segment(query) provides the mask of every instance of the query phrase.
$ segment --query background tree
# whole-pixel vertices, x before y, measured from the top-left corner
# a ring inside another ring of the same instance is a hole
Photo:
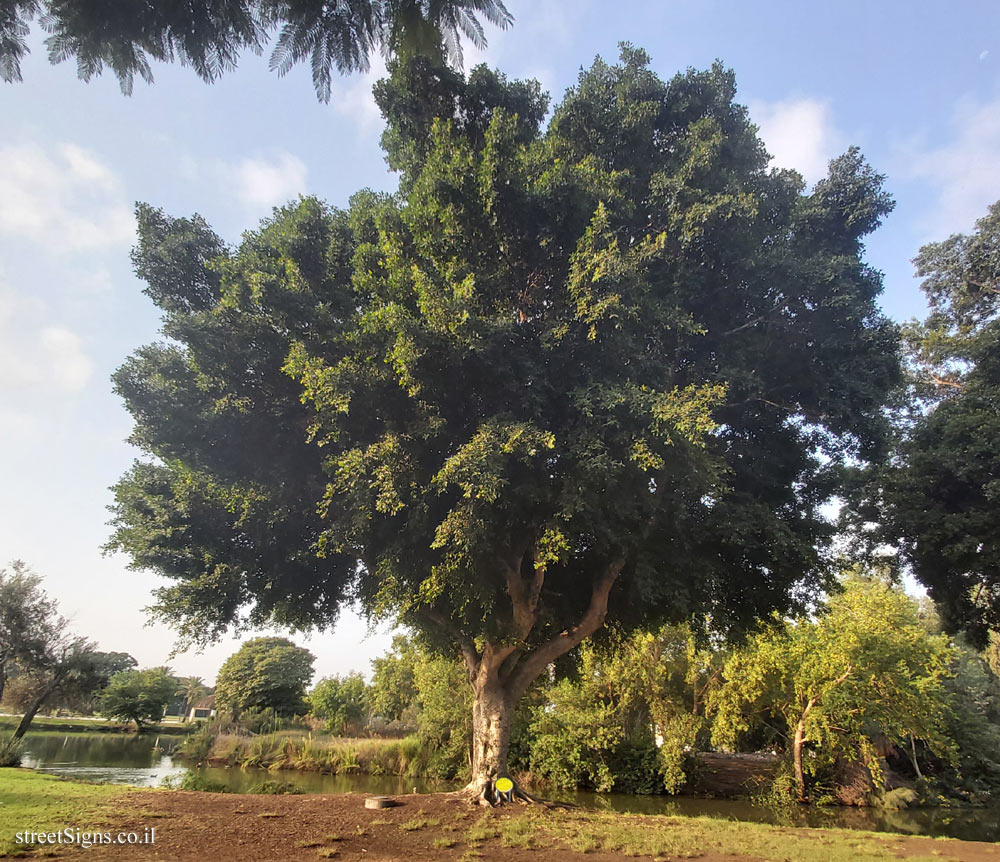
[[[89,657],[88,667],[64,680],[45,700],[41,711],[51,713],[62,710],[80,714],[92,714],[96,709],[101,692],[115,673],[137,667],[137,662],[130,654],[119,652],[110,653],[95,651]],[[47,684],[48,674],[43,668],[16,674],[11,680],[4,702],[19,713],[27,711]]]
[[[417,697],[415,670],[418,659],[418,650],[413,641],[405,635],[397,635],[393,638],[391,650],[384,655],[373,660],[373,677],[369,692],[369,698],[372,714],[393,721],[399,721]]]
[[[143,729],[143,724],[159,721],[163,717],[165,709],[178,688],[178,681],[165,666],[140,670],[129,670],[121,671],[112,676],[100,699],[99,706],[101,713],[107,717],[127,722],[134,721],[139,732]]]
[[[303,715],[307,709],[305,697],[306,688],[312,677],[315,658],[309,651],[284,638],[276,637],[262,637],[249,640],[224,662],[217,676],[215,690],[217,709],[227,709],[236,716],[245,711],[270,709],[280,716]]]
[[[162,310],[169,343],[142,348],[114,377],[136,424],[133,442],[156,459],[138,463],[116,486],[114,547],[173,581],[157,593],[157,613],[189,640],[216,638],[231,625],[328,626],[351,598],[373,616],[396,616],[440,650],[459,650],[474,695],[472,788],[489,803],[494,779],[505,774],[514,706],[538,675],[613,618],[624,627],[709,614],[721,632],[775,610],[799,610],[831,573],[824,553],[833,530],[822,514],[845,460],[878,455],[883,429],[881,405],[898,376],[895,329],[876,308],[880,276],[863,262],[861,240],[892,207],[879,178],[852,149],[808,195],[795,172],[773,171],[745,109],[734,102],[734,76],[720,66],[660,81],[642,52],[626,47],[619,67],[595,62],[543,127],[547,104],[536,83],[513,82],[479,67],[466,79],[421,57],[394,64],[392,78],[377,87],[389,164],[401,174],[399,195],[358,194],[344,213],[307,199],[284,209],[230,250],[198,218],[174,220],[141,206],[136,268]]]
[[[470,773],[472,765],[473,721],[473,693],[468,684],[468,670],[452,655],[444,655],[421,651],[415,669],[417,735],[422,747],[429,752],[427,771],[430,776],[445,779],[459,778]]]
[[[773,626],[751,638],[745,646],[736,650],[723,667],[724,683],[713,693],[713,743],[731,749],[762,715],[779,715],[787,747],[791,754],[798,801],[808,800],[806,774],[831,765],[831,758],[838,755],[853,759],[860,757],[878,783],[881,771],[870,740],[875,731],[908,749],[915,738],[939,756],[954,756],[953,745],[946,732],[950,699],[945,685],[955,656],[946,636],[930,634],[920,620],[916,604],[901,591],[880,580],[851,576],[845,581],[843,592],[834,594],[816,619],[789,623],[776,620]],[[805,745],[813,743],[824,756],[807,762],[802,758]]]
[[[12,736],[13,742],[22,739],[37,713],[61,692],[68,696],[71,692],[93,691],[102,684],[101,673],[106,655],[97,652],[94,643],[70,633],[65,619],[58,614],[57,604],[40,589],[40,578],[19,561],[15,561],[9,570],[0,570],[0,683],[5,684],[8,672],[15,663],[19,674],[27,676],[30,682],[23,692],[23,715]]]
[[[311,714],[324,721],[329,732],[340,735],[349,730],[359,731],[366,723],[369,715],[368,690],[364,679],[360,673],[352,673],[342,677],[334,676],[321,679],[309,694],[309,706]]]
[[[20,62],[27,50],[25,38],[36,15],[50,36],[45,40],[52,64],[76,57],[79,77],[88,81],[108,66],[119,79],[123,93],[131,94],[135,74],[152,83],[151,61],[169,62],[175,59],[192,67],[203,80],[211,82],[235,67],[244,49],[259,54],[276,31],[277,35],[269,66],[283,76],[298,62],[309,61],[318,98],[329,101],[332,69],[342,73],[367,70],[372,52],[412,54],[418,52],[462,64],[461,36],[467,38],[479,49],[487,45],[480,17],[504,30],[514,21],[500,0],[352,0],[331,4],[286,0],[211,0],[189,5],[162,0],[132,5],[73,2],[69,0],[8,0],[0,5],[0,78],[8,82],[21,80]]]
[[[925,322],[912,322],[906,330],[910,377],[905,409],[899,411],[899,444],[889,468],[878,471],[861,517],[881,526],[870,534],[875,544],[894,543],[939,608],[949,629],[966,629],[979,646],[986,644],[989,630],[1000,631],[1000,534],[996,526],[997,505],[1000,500],[1000,231],[1000,201],[976,225],[976,232],[923,246],[915,262],[931,311]]]
[[[959,637],[956,647],[956,659],[952,667],[952,676],[945,684],[951,698],[951,704],[946,731],[948,738],[954,741],[957,754],[955,761],[941,763],[940,784],[948,790],[965,789],[977,794],[992,794],[1000,791],[1000,679],[984,660]]]
[[[706,702],[719,683],[725,654],[718,644],[713,649],[711,632],[696,633],[691,623],[664,626],[655,632],[638,631],[623,642],[614,643],[604,650],[605,673],[621,685],[624,693],[623,705],[647,725],[656,743],[657,758],[662,786],[670,793],[678,793],[685,779],[688,753],[707,746]]]
[[[627,704],[626,688],[615,678],[606,673],[595,650],[586,645],[580,651],[577,679],[565,677],[545,688],[541,701],[533,711],[529,729],[531,770],[561,788],[587,787],[604,792],[613,790],[617,776],[615,766],[616,755],[626,738],[626,729],[622,714]],[[651,741],[651,729],[647,722],[645,736]]]
[[[29,669],[43,662],[47,651],[65,625],[56,612],[56,602],[48,597],[40,587],[41,577],[35,574],[21,561],[14,560],[8,568],[0,569],[0,698],[2,698],[9,673],[15,662]]]
[[[49,644],[42,660],[32,667],[36,675],[33,697],[27,704],[12,737],[15,741],[21,739],[26,733],[38,712],[61,691],[96,690],[102,683],[101,672],[104,665],[94,643],[84,638],[63,633]]]

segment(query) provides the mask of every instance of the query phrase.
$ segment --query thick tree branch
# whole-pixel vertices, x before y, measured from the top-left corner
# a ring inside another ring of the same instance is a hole
[[[562,632],[527,655],[516,669],[509,682],[509,689],[515,700],[520,698],[523,693],[551,662],[568,652],[599,629],[603,625],[607,612],[609,594],[624,565],[624,558],[619,558],[608,565],[594,584],[590,604],[578,623],[573,627]]]
[[[513,629],[514,637],[522,641],[528,637],[536,622],[536,613],[544,580],[544,568],[535,566],[533,549],[530,544],[526,548],[512,554],[510,558],[500,558],[507,591],[512,603]],[[524,574],[525,565],[530,566],[530,575],[526,578]]]

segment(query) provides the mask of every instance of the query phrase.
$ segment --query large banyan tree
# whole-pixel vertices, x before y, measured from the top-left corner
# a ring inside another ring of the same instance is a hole
[[[545,122],[548,102],[536,83],[511,81],[480,66],[465,77],[421,58],[397,63],[375,92],[388,125],[382,142],[400,185],[395,195],[358,192],[344,211],[307,198],[288,205],[229,249],[200,218],[175,219],[141,205],[135,267],[163,313],[166,341],[140,349],[114,376],[135,422],[133,442],[152,457],[137,462],[115,487],[113,547],[169,581],[156,593],[155,612],[187,641],[211,640],[229,629],[274,624],[296,630],[333,626],[340,608],[353,601],[371,616],[397,618],[463,659],[475,694],[471,789],[484,802],[496,802],[495,779],[505,777],[511,716],[521,693],[554,662],[603,626],[709,614],[716,629],[742,627],[774,610],[800,609],[826,582],[830,525],[820,509],[837,489],[839,468],[880,453],[884,395],[898,379],[897,333],[876,307],[881,275],[863,262],[861,241],[893,206],[876,175],[853,149],[831,163],[828,177],[807,192],[798,173],[773,169],[744,107],[735,103],[734,76],[720,66],[661,81],[642,52],[625,46],[619,66],[596,61]]]

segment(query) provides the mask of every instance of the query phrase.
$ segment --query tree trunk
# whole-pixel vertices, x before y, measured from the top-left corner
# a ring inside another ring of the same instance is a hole
[[[536,802],[510,779],[507,764],[513,714],[520,699],[534,680],[554,661],[571,650],[603,625],[607,609],[608,595],[624,564],[624,559],[613,560],[593,584],[590,602],[579,621],[533,649],[525,650],[524,643],[534,625],[544,570],[530,565],[527,578],[522,567],[523,557],[507,568],[509,594],[512,602],[514,642],[486,642],[480,651],[472,639],[455,630],[443,616],[428,611],[428,618],[456,637],[473,689],[473,736],[471,758],[471,780],[465,791],[478,804],[491,806],[510,801]]]
[[[513,716],[521,692],[514,689],[510,680],[502,680],[500,670],[505,660],[510,657],[512,649],[487,645],[475,675],[470,680],[473,690],[473,707],[471,769],[471,779],[465,790],[471,801],[486,806],[492,806],[515,800],[535,801],[512,781],[508,770],[508,758]],[[503,782],[497,787],[499,779],[511,780],[510,787]]]
[[[805,718],[804,717],[797,723],[794,736],[793,745],[793,759],[798,801],[801,803],[807,802],[803,765],[802,760],[802,751],[804,739]]]
[[[26,733],[38,711],[56,690],[67,674],[67,670],[61,670],[56,672],[27,711],[23,715],[12,737],[14,741],[21,739]]]
[[[53,680],[43,689],[41,693],[22,716],[20,721],[12,737],[15,741],[21,739],[25,734],[29,728],[36,714],[55,689],[58,684],[58,680]]]
[[[469,789],[481,790],[488,785],[494,784],[498,778],[508,777],[508,758],[512,719],[514,708],[507,693],[499,685],[488,685],[476,689],[473,707],[472,773]]]
[[[919,780],[923,780],[923,776],[920,769],[915,748],[915,740],[913,734],[910,734],[910,740],[911,756],[916,775]]]

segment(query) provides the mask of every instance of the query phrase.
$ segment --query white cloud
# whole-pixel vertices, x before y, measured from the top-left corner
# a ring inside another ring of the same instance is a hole
[[[902,175],[923,180],[934,189],[937,200],[925,225],[929,238],[940,238],[951,233],[971,230],[976,219],[985,215],[988,206],[1000,197],[1000,160],[996,157],[1000,149],[1000,99],[981,104],[967,99],[961,101],[956,108],[946,142],[939,147],[913,142],[901,149],[898,158]]]
[[[845,149],[842,135],[835,128],[828,103],[809,98],[794,98],[772,103],[751,102],[749,109],[752,118],[759,127],[759,133],[772,157],[771,166],[796,169],[810,185],[826,175],[829,161]]]
[[[330,105],[338,113],[353,123],[357,132],[364,137],[375,137],[380,134],[384,126],[384,121],[374,98],[373,87],[376,82],[387,75],[384,60],[379,56],[374,56],[369,71],[361,75],[343,76],[334,76],[332,83]]]
[[[276,206],[306,192],[307,167],[302,160],[286,152],[281,152],[274,159],[256,158],[244,158],[229,170],[236,183],[238,197],[245,203],[251,206]]]
[[[46,321],[44,307],[38,300],[22,297],[12,291],[0,291],[0,392],[9,393],[20,390],[75,392],[83,388],[92,374],[93,364],[85,352],[80,337],[66,327]]]
[[[81,182],[92,184],[97,187],[112,191],[117,190],[118,184],[116,179],[109,169],[96,160],[91,154],[74,144],[65,143],[58,146],[58,151],[69,167],[72,172]]]
[[[989,50],[983,50],[979,55],[979,59],[980,61],[984,61],[989,55]]]
[[[131,242],[135,235],[134,215],[117,176],[95,156],[74,144],[64,143],[48,148],[35,144],[0,146],[0,234],[43,244],[47,252],[63,253],[104,247]]]

